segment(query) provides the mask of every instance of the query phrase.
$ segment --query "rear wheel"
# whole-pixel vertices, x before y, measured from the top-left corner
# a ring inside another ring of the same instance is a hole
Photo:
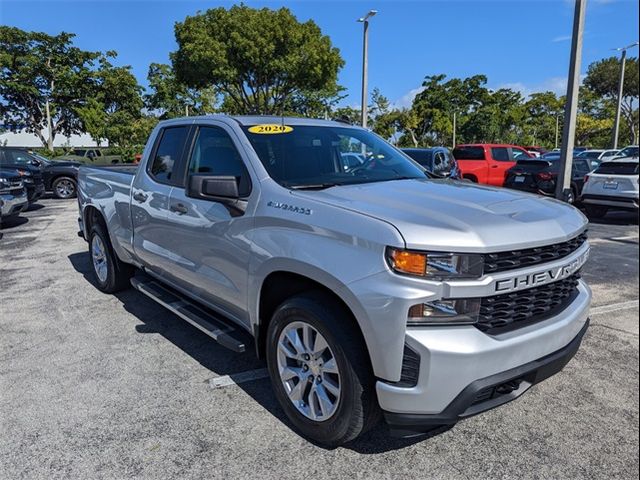
[[[267,363],[275,395],[293,426],[304,436],[318,443],[328,446],[337,446],[354,439],[375,424],[379,418],[379,409],[374,391],[375,381],[365,347],[358,331],[349,318],[350,314],[345,308],[329,296],[319,292],[295,296],[284,302],[276,311],[269,325],[267,336]]]
[[[77,189],[77,186],[75,180],[69,177],[59,177],[55,179],[52,185],[52,189],[55,196],[60,199],[66,199],[75,197]]]
[[[95,279],[97,285],[100,290],[106,293],[114,293],[127,288],[130,286],[129,281],[134,272],[133,267],[120,261],[114,252],[105,229],[99,222],[92,226],[89,238],[89,251]]]
[[[601,218],[605,216],[608,211],[608,207],[604,206],[591,205],[587,205],[586,207],[586,211],[589,217],[597,218]]]

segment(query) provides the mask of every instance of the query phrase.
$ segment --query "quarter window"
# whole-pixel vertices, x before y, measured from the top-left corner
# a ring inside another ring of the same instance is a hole
[[[188,127],[174,127],[164,129],[153,160],[149,173],[160,183],[171,183],[175,165],[179,160],[182,154],[188,133]]]

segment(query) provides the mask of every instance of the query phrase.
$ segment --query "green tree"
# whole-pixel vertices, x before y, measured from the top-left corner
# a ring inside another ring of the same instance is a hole
[[[266,114],[282,114],[293,97],[310,92],[333,91],[336,86],[338,70],[345,64],[338,51],[312,20],[301,24],[286,7],[276,11],[265,8],[255,9],[240,4],[229,9],[217,8],[189,17],[175,25],[175,32],[178,49],[171,57],[178,80],[192,88],[214,88],[223,95],[223,107],[229,113]]]
[[[30,133],[34,133],[48,150],[53,152],[53,142],[58,133],[69,135],[80,132],[82,127],[77,108],[84,106],[85,99],[90,97],[95,85],[93,70],[95,62],[101,55],[97,52],[84,51],[72,45],[73,34],[64,32],[54,36],[38,32],[27,32],[14,27],[0,26],[0,118],[5,126],[13,131],[23,128]]]
[[[532,93],[523,105],[524,111],[523,121],[522,125],[524,137],[522,143],[530,145],[541,145],[549,147],[555,146],[556,138],[556,125],[558,128],[558,144],[560,143],[562,132],[562,117],[564,109],[564,99],[557,97],[555,93],[549,91],[545,92]]]
[[[84,131],[90,134],[96,143],[100,144],[103,139],[107,139],[112,146],[128,142],[128,138],[119,134],[129,124],[140,118],[143,101],[141,94],[142,88],[131,72],[129,66],[119,67],[112,65],[109,59],[116,56],[114,52],[109,52],[99,58],[98,67],[94,72],[94,85],[92,95],[77,111]]]
[[[617,101],[620,73],[620,60],[616,57],[611,57],[589,64],[584,84],[586,87],[603,99],[613,102]],[[637,143],[638,129],[638,107],[637,109],[639,87],[640,87],[638,58],[632,57],[626,60],[621,112],[627,127],[629,143]]]
[[[178,81],[171,66],[164,64],[153,63],[149,66],[148,79],[150,93],[145,95],[145,103],[149,110],[158,112],[161,119],[173,118],[188,115],[204,115],[216,112],[217,96],[213,87],[199,88],[190,88]]]

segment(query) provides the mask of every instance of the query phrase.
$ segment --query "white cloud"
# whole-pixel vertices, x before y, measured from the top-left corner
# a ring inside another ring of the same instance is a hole
[[[568,41],[572,39],[572,36],[570,35],[561,35],[563,36],[558,36],[553,38],[551,41],[555,43]]]
[[[395,108],[399,109],[412,107],[411,106],[415,97],[425,89],[425,87],[421,86],[416,88],[412,89],[404,95],[395,101],[391,102],[391,108]]]
[[[551,77],[539,83],[533,84],[528,84],[521,82],[504,83],[500,85],[495,89],[508,88],[520,92],[525,98],[529,97],[531,94],[541,92],[550,91],[559,96],[566,94],[567,84],[567,77]],[[580,83],[582,84],[586,75],[580,75]]]

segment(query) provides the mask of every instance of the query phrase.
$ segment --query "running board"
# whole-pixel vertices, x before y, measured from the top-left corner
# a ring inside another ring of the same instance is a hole
[[[245,351],[245,342],[234,337],[238,330],[220,318],[202,308],[176,291],[165,286],[159,282],[149,278],[132,277],[130,282],[134,288],[191,324],[212,338],[221,345],[235,352],[241,353]]]

